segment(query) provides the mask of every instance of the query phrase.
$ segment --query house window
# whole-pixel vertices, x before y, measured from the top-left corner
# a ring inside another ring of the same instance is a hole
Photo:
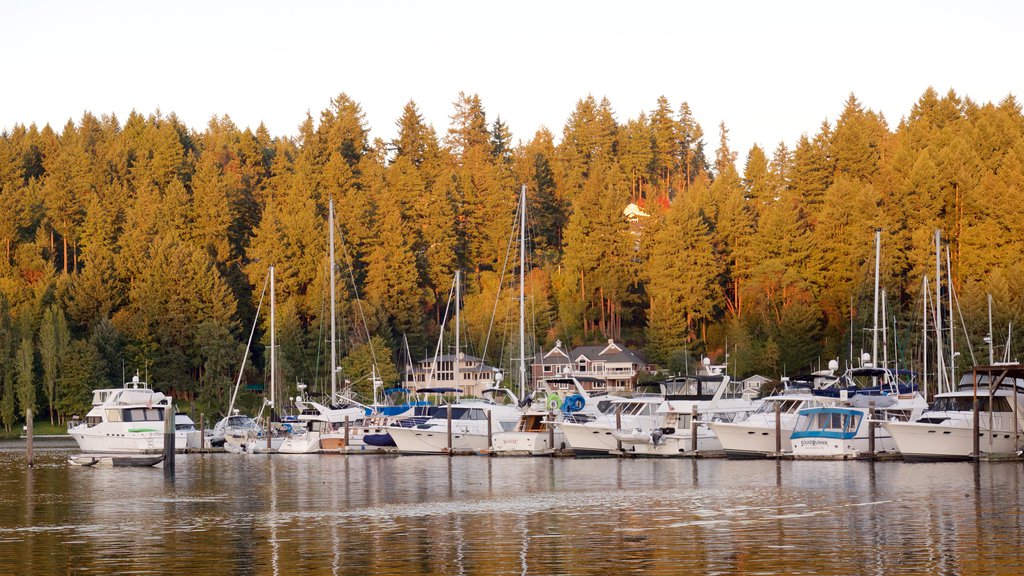
[[[543,372],[546,374],[550,374],[552,371],[552,366],[550,365],[544,365],[543,368]]]
[[[605,389],[606,387],[606,382],[602,380],[598,380],[593,383],[592,386],[593,389]]]
[[[578,363],[578,371],[581,372],[585,372],[587,371],[587,367],[586,362],[585,360],[580,360]]]

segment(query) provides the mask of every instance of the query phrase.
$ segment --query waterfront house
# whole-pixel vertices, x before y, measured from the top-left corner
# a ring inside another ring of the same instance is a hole
[[[606,345],[580,346],[566,352],[561,341],[557,341],[550,351],[537,353],[532,368],[532,377],[535,382],[555,376],[569,374],[574,374],[588,391],[602,391],[606,390],[627,391],[634,389],[639,375],[643,372],[650,372],[651,368],[644,359],[635,352],[609,338]]]

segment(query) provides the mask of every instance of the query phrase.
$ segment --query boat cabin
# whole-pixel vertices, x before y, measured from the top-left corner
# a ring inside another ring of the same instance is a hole
[[[535,432],[533,433],[547,432],[548,430],[547,420],[548,414],[542,413],[538,413],[536,414],[525,414],[521,417],[516,426],[515,431],[520,432]]]
[[[801,438],[817,438],[850,439],[856,437],[859,427],[865,416],[863,412],[858,410],[834,407],[824,407],[807,409],[800,412],[793,430],[791,438],[795,440]]]

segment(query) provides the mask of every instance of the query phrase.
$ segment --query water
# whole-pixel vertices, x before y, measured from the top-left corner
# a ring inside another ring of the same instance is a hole
[[[420,456],[178,455],[173,480],[159,468],[80,468],[65,464],[74,447],[37,447],[35,470],[26,469],[22,443],[0,444],[0,574],[626,574],[1021,574],[1024,570],[1024,468],[1018,463],[909,464],[896,462],[741,462],[722,460],[512,459]]]

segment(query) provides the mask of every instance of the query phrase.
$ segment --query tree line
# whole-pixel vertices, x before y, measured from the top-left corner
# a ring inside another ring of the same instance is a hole
[[[323,391],[327,310],[327,206],[334,200],[340,248],[336,267],[344,376],[364,395],[373,359],[393,383],[400,365],[433,353],[455,270],[465,271],[464,350],[497,365],[510,364],[518,318],[508,261],[519,186],[528,187],[530,348],[618,339],[646,353],[651,361],[676,372],[700,354],[729,360],[730,373],[779,376],[858,355],[869,337],[875,229],[883,230],[881,271],[893,352],[908,366],[920,356],[922,276],[934,274],[934,230],[949,248],[952,283],[966,331],[976,345],[987,332],[986,294],[994,295],[994,324],[1002,328],[1024,321],[1024,117],[1014,96],[986,105],[928,88],[895,127],[850,95],[836,120],[770,151],[754,145],[740,163],[724,124],[709,138],[685,101],[677,107],[661,96],[650,111],[621,122],[608,99],[580,98],[557,138],[547,127],[518,142],[498,115],[491,119],[477,95],[458,94],[447,130],[439,134],[411,100],[401,111],[394,140],[373,139],[358,102],[339,94],[315,119],[308,113],[294,137],[272,136],[264,126],[241,130],[226,116],[212,118],[202,131],[184,125],[174,114],[84,115],[60,128],[17,125],[0,134],[0,419],[9,430],[29,406],[56,422],[88,410],[91,389],[116,385],[139,369],[158,387],[211,413],[224,410],[236,380],[269,265],[276,266],[279,381],[292,388],[299,380]],[[245,382],[264,380],[265,348],[255,345],[254,360],[245,366]],[[259,313],[257,342],[268,343],[266,312]],[[645,213],[631,222],[622,211],[632,202]]]

